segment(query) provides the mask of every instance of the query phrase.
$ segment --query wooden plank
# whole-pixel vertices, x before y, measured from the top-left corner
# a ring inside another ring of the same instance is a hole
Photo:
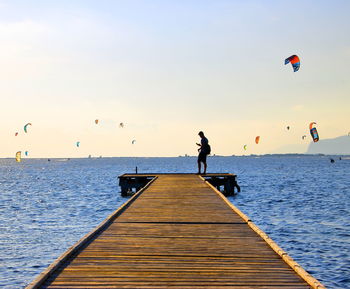
[[[147,185],[124,204],[109,216],[99,225],[89,233],[87,234],[58,258],[46,269],[41,273],[29,284],[24,289],[37,289],[42,287],[44,283],[52,276],[52,274],[56,273],[61,266],[65,264],[83,248],[87,244],[103,230],[134,201],[135,201],[144,190],[146,190],[151,183],[157,179],[153,178]]]
[[[304,280],[283,260],[284,256],[277,254],[275,248],[253,229],[253,223],[244,214],[228,204],[227,200],[202,178],[196,175],[182,174],[171,175],[163,174],[156,177],[150,186],[137,195],[137,199],[129,203],[122,213],[112,219],[104,229],[94,236],[92,240],[73,255],[61,262],[48,276],[45,283],[35,288],[180,288],[276,288],[309,288],[310,284]]]
[[[221,197],[222,197],[229,207],[236,213],[242,217],[253,230],[255,232],[276,252],[295,272],[313,288],[326,288],[325,286],[305,270],[296,262],[282,249],[264,232],[257,226],[242,212],[221,195],[219,191],[209,183],[207,184]],[[205,179],[201,177],[202,181]]]

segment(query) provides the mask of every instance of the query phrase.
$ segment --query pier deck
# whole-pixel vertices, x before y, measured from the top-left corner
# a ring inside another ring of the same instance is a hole
[[[165,173],[159,174],[160,173],[149,174],[145,174],[141,173],[141,174],[135,173],[137,174],[124,174],[118,177],[119,179],[119,184],[121,188],[121,195],[126,196],[135,192],[136,192],[143,187],[152,179],[156,176],[165,175],[170,175]],[[226,196],[235,195],[235,190],[240,193],[240,188],[237,182],[237,176],[233,174],[227,173],[209,173],[201,176],[220,191]]]
[[[56,261],[26,288],[42,288],[60,289],[67,288],[201,288],[293,288],[324,288],[318,281],[308,274],[262,232],[242,213],[233,206],[211,185],[198,175],[184,174],[180,175],[158,175],[143,189],[132,197],[129,201],[109,217],[106,221],[80,241]]]

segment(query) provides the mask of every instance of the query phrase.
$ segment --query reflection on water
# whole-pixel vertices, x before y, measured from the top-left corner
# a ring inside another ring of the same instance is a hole
[[[120,197],[117,176],[127,172],[134,172],[136,165],[140,172],[196,172],[196,159],[191,157],[181,158],[118,158],[53,160],[25,160],[19,164],[11,160],[0,160],[0,264],[0,288],[22,288],[31,281],[63,252],[102,221],[126,200]],[[228,198],[245,213],[298,262],[306,269],[329,288],[350,288],[350,197],[350,160],[335,161],[332,165],[327,157],[210,157],[208,161],[209,167],[208,172],[226,172],[237,173],[242,192],[236,196]]]

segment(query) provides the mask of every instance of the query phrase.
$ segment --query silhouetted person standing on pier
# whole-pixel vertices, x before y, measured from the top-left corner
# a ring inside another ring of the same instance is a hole
[[[201,130],[198,134],[201,138],[201,143],[196,143],[200,148],[198,149],[199,153],[197,163],[198,161],[198,174],[201,174],[201,163],[203,163],[204,168],[204,172],[202,173],[206,174],[207,165],[206,160],[208,154],[210,154],[211,149],[209,145],[208,140],[204,135],[204,134]]]

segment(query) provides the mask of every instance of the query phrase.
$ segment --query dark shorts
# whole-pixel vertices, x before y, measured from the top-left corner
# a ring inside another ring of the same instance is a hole
[[[200,152],[198,156],[198,162],[201,162],[206,163],[207,155],[206,153],[202,152]]]

